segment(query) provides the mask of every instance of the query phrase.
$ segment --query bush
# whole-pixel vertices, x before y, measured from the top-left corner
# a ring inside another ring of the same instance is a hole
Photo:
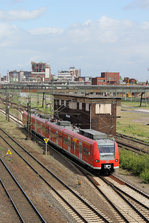
[[[140,175],[140,176],[144,183],[149,183],[149,169],[145,169]]]
[[[119,150],[120,160],[120,167],[124,169],[126,169],[130,171],[135,175],[140,176],[144,183],[149,183],[149,155],[139,155],[130,151],[124,149],[120,149],[122,150]]]

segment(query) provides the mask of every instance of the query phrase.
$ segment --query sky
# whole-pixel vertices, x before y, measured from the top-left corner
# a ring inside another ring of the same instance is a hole
[[[101,72],[120,72],[121,77],[135,78],[139,81],[144,81],[149,80],[149,0],[59,0],[0,0],[0,72],[2,76],[6,75],[9,71],[15,70],[19,71],[22,70],[31,71],[31,61],[38,62],[45,62],[50,65],[52,74],[57,75],[59,71],[68,69],[73,66],[81,70],[81,76],[101,76]]]

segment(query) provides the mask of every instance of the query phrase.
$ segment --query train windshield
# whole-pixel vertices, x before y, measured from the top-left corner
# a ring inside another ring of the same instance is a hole
[[[98,147],[100,155],[100,159],[103,160],[113,160],[115,157],[115,145],[114,144],[112,145],[106,145],[98,144]]]

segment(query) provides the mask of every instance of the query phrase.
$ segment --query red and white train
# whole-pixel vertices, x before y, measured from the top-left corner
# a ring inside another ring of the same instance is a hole
[[[32,113],[31,118],[31,129],[36,133],[44,138],[49,138],[50,143],[58,147],[78,160],[85,165],[86,165],[92,169],[96,170],[100,172],[102,171],[106,174],[111,174],[115,169],[119,167],[119,157],[118,146],[114,139],[110,138],[104,133],[99,132],[91,129],[83,129],[77,130],[72,127],[67,121],[61,121],[53,122],[46,119],[40,117]],[[23,123],[26,128],[27,126],[28,114],[25,110],[23,113]]]

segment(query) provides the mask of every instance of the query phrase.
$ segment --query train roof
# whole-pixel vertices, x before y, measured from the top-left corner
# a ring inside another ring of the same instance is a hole
[[[109,136],[105,133],[91,129],[80,129],[79,132],[81,135],[85,136],[94,140],[107,139],[108,137]]]

